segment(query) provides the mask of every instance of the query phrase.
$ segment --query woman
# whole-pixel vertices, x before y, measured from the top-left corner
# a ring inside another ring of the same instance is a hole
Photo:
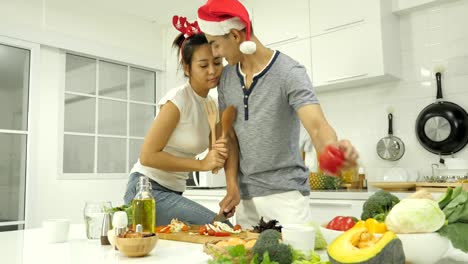
[[[174,17],[174,26],[182,33],[174,40],[173,46],[179,50],[180,63],[185,75],[188,79],[187,83],[168,92],[158,104],[159,111],[146,136],[141,151],[139,160],[131,171],[124,200],[128,205],[137,193],[137,184],[141,176],[146,176],[150,179],[152,186],[152,194],[156,202],[156,224],[160,226],[169,224],[172,218],[176,218],[189,224],[205,224],[211,222],[216,214],[203,206],[182,196],[182,192],[185,190],[188,173],[192,171],[209,171],[223,166],[227,156],[226,140],[220,139],[213,144],[211,149],[203,160],[196,160],[195,156],[203,152],[209,147],[210,130],[204,105],[209,100],[213,100],[208,94],[209,90],[217,86],[223,68],[222,58],[213,56],[211,49],[204,35],[200,33],[196,22],[192,24],[188,23],[185,18]]]

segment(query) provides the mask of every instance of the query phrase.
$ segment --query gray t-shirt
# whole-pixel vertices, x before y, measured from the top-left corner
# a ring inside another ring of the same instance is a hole
[[[222,111],[229,105],[234,105],[238,111],[234,127],[238,138],[240,151],[239,156],[239,182],[241,198],[246,199],[294,190],[298,191],[307,196],[310,192],[308,177],[309,173],[301,157],[299,142],[300,121],[296,112],[300,107],[310,104],[319,104],[310,80],[304,67],[286,55],[276,51],[268,65],[259,73],[255,75],[249,90],[243,88],[245,81],[245,77],[240,68],[240,64],[225,66],[218,88],[218,95],[219,105]]]

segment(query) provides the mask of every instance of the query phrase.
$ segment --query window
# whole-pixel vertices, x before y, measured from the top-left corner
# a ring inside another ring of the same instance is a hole
[[[23,229],[25,221],[26,177],[27,170],[29,127],[28,120],[29,100],[30,84],[31,54],[34,47],[22,42],[7,39],[5,44],[0,43],[0,160],[0,231],[5,231]]]
[[[156,72],[127,65],[71,54],[66,54],[66,62],[64,108],[63,166],[62,171],[66,178],[81,178],[126,177],[132,166],[137,161],[140,149],[146,132],[154,118],[156,111]]]

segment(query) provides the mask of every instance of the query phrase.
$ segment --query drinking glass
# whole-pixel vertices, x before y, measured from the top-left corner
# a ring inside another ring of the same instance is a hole
[[[109,211],[112,207],[111,202],[109,201],[86,201],[84,209],[84,218],[86,229],[86,235],[88,239],[100,239],[102,225],[105,213]]]

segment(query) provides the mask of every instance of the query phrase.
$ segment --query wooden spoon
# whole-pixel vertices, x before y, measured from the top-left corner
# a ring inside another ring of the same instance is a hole
[[[226,137],[229,132],[236,117],[236,109],[234,106],[230,105],[223,111],[221,119],[222,133],[221,137]],[[215,168],[213,171],[214,174],[217,174],[219,168]]]

